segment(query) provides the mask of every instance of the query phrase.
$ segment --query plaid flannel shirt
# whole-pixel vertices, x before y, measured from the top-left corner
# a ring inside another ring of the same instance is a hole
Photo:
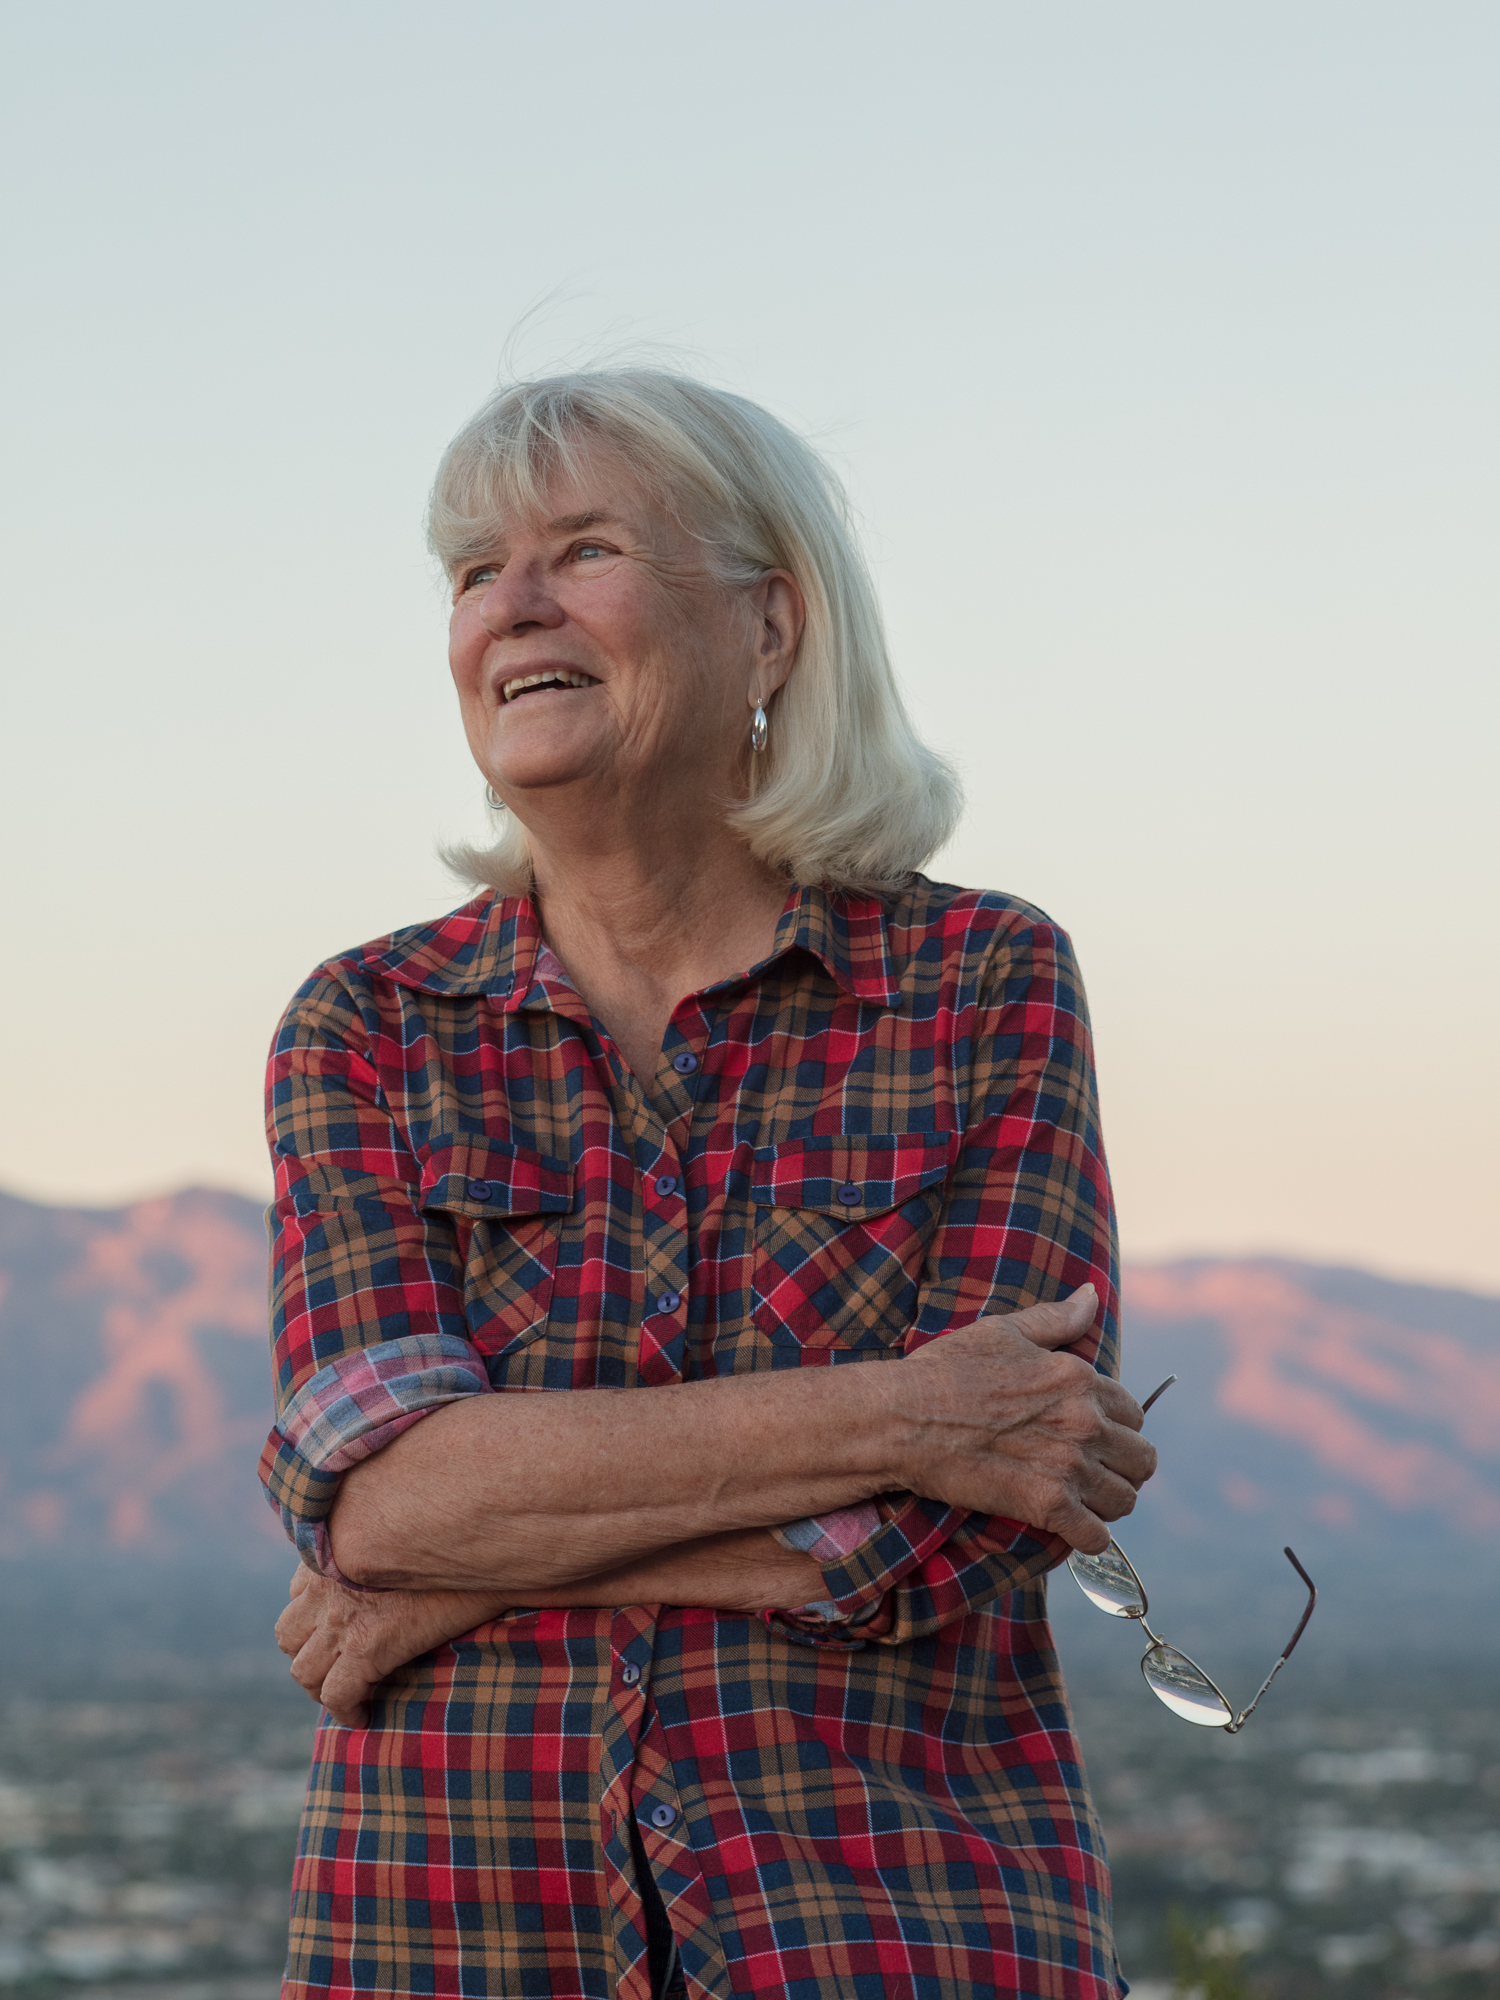
[[[278,1418],[261,1474],[306,1562],[331,1568],[325,1524],[343,1471],[449,1401],[471,1394],[650,1386],[728,1372],[889,1362],[975,1317],[1098,1286],[1097,1367],[1116,1365],[1117,1260],[1083,995],[1065,935],[1024,903],[917,879],[889,901],[792,891],[766,962],[678,1003],[648,1098],[544,945],[531,900],[482,896],[455,913],[329,961],[298,992],[275,1039],[267,1092],[275,1173],[272,1318]],[[690,1994],[1094,2000],[1117,1994],[1105,1865],[1045,1614],[1045,1576],[1063,1545],[1024,1524],[889,1494],[779,1532],[821,1565],[826,1597],[796,1613],[755,1616],[660,1606],[510,1612],[403,1668],[380,1687],[368,1729],[320,1727],[296,1861],[287,1995],[411,1994],[649,2000],[640,1854],[669,1915]]]

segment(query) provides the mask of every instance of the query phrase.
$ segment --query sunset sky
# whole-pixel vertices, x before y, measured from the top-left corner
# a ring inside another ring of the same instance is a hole
[[[920,725],[963,770],[970,814],[930,873],[1027,896],[1072,930],[1089,984],[1126,1255],[1270,1250],[1497,1291],[1495,757],[1500,11],[1477,0],[1012,4],[473,4],[84,5],[11,10],[3,33],[4,527],[5,1098],[0,1186],[38,1199],[101,1204],[192,1182],[265,1190],[259,1075],[276,1016],[302,975],[327,953],[460,902],[435,846],[483,822],[444,664],[444,598],[420,539],[424,493],[445,440],[509,365],[530,371],[642,350],[760,400],[815,438],[849,479]]]

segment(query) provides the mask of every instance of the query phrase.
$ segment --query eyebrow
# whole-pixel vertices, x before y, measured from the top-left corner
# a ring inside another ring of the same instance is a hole
[[[589,510],[583,512],[556,518],[546,524],[547,530],[564,533],[574,533],[593,527],[605,525],[621,526],[619,518],[600,510]]]
[[[543,524],[543,532],[565,534],[577,533],[593,527],[608,526],[622,528],[626,525],[622,518],[601,509],[594,509],[555,518]],[[465,568],[503,550],[505,538],[501,532],[487,550],[475,555],[466,555],[452,573],[456,581]]]

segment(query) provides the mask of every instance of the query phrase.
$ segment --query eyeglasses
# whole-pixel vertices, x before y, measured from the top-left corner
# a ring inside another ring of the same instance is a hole
[[[1148,1599],[1140,1578],[1124,1553],[1112,1539],[1107,1549],[1097,1556],[1076,1551],[1069,1557],[1069,1569],[1090,1601],[1110,1616],[1138,1621],[1151,1643],[1140,1664],[1147,1685],[1173,1713],[1199,1726],[1220,1727],[1232,1735],[1241,1729],[1302,1636],[1317,1603],[1317,1589],[1289,1546],[1283,1552],[1308,1590],[1308,1601],[1295,1631],[1248,1706],[1236,1717],[1232,1704],[1206,1673],[1185,1654],[1171,1646],[1147,1624]],[[1157,1388],[1142,1405],[1143,1414],[1177,1379],[1175,1373]]]

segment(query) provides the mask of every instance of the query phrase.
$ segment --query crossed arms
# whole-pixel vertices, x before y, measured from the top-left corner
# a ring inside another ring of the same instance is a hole
[[[1087,1334],[1099,1307],[1092,1285],[1065,1301],[977,1321],[888,1366],[778,1372],[648,1388],[474,1397],[435,1412],[345,1475],[328,1526],[337,1565],[361,1591],[300,1570],[276,1632],[298,1682],[343,1724],[363,1723],[371,1689],[399,1665],[516,1605],[541,1607],[671,1603],[734,1611],[797,1607],[825,1593],[821,1565],[771,1532],[777,1525],[901,1490],[950,1508],[1026,1523],[1069,1546],[1098,1553],[1156,1465],[1134,1397],[1064,1348]]]

